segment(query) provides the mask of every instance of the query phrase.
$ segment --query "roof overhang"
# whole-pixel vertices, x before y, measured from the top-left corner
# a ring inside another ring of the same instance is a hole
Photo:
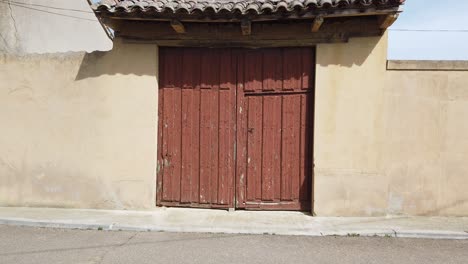
[[[221,0],[217,1],[211,0],[104,0],[90,6],[106,29],[111,29],[118,36],[127,39],[156,42],[163,45],[169,45],[181,40],[186,44],[192,45],[196,43],[203,45],[203,39],[208,37],[209,42],[220,42],[216,45],[228,41],[232,43],[245,41],[256,42],[276,40],[278,42],[290,40],[293,36],[307,45],[315,43],[345,41],[350,37],[380,35],[395,21],[402,10],[401,6],[405,0]],[[276,31],[278,35],[274,38],[265,33],[266,28]],[[287,26],[297,34],[293,35],[287,33]],[[233,31],[233,25],[237,28]],[[191,39],[190,44],[186,41]]]

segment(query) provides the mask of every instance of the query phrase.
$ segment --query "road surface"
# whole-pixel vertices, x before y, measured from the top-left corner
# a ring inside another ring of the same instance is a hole
[[[0,264],[27,264],[31,263],[46,264],[96,264],[163,263],[167,264],[176,263],[204,264],[217,263],[227,264],[232,263],[259,263],[263,264],[278,263],[298,264],[305,263],[393,263],[430,264],[468,263],[468,240],[436,240],[365,237],[312,237],[257,235],[235,235],[141,232],[82,230],[52,229],[5,226],[0,226]]]

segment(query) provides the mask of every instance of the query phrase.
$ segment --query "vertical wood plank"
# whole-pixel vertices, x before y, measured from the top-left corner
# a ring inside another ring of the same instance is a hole
[[[200,56],[200,50],[193,48],[182,48],[183,56],[183,63],[182,72],[178,68],[179,74],[176,78],[182,79],[182,83],[181,87],[185,89],[191,89],[198,88],[200,83],[200,75],[201,69],[199,66],[201,57]]]
[[[219,66],[220,72],[220,89],[227,90],[232,90],[236,88],[236,75],[237,67],[235,59],[232,54],[231,50],[222,50],[224,51],[220,51],[219,58],[220,56],[220,62]]]
[[[194,170],[194,165],[196,157],[195,153],[198,146],[194,145],[193,139],[194,141],[193,135],[195,128],[199,124],[194,122],[195,117],[198,113],[194,111],[194,90],[198,85],[200,76],[200,72],[197,67],[200,57],[197,49],[182,49],[183,53],[182,82],[182,100],[181,107],[182,111],[181,116],[182,121],[181,136],[182,145],[181,160],[181,194],[180,203],[192,203],[192,188],[194,187],[192,184],[193,174],[197,174]]]
[[[298,48],[289,48],[284,50],[284,55],[283,60],[284,66],[283,68],[284,90],[292,90],[301,89],[302,85],[302,78],[303,74],[302,69],[302,60],[301,56],[304,55],[301,53],[302,49]]]
[[[192,167],[193,169],[190,181],[191,189],[191,197],[190,199],[192,203],[200,203],[200,186],[199,188],[200,180],[200,152],[201,148],[200,139],[200,92],[199,86],[197,88],[192,90],[192,108],[191,113],[193,118],[191,139],[193,148],[192,151]]]
[[[246,187],[247,165],[247,112],[248,114],[247,99],[244,93],[244,88],[245,84],[244,79],[244,52],[240,50],[234,50],[233,54],[237,64],[236,98],[237,100],[236,116],[237,120],[236,129],[236,181],[236,197],[235,206],[238,208],[244,208],[246,199]]]
[[[182,150],[181,134],[182,128],[182,89],[176,88],[172,90],[174,95],[173,106],[173,115],[174,121],[173,126],[173,130],[168,133],[171,133],[172,143],[173,143],[170,152],[170,163],[173,168],[173,175],[171,181],[172,197],[171,201],[180,201],[181,197],[181,182],[182,156],[181,158]]]
[[[235,108],[233,108],[233,99],[231,96],[231,91],[227,90],[220,90],[219,95],[221,108],[220,106],[219,127],[219,175],[218,192],[219,204],[229,204],[231,200],[229,196],[230,183],[234,176],[233,172],[234,138],[234,131],[232,128],[233,121],[232,113]]]
[[[171,193],[171,180],[173,172],[173,168],[170,165],[170,160],[169,156],[170,146],[169,146],[171,139],[170,132],[174,121],[172,117],[172,113],[173,107],[171,106],[173,99],[173,95],[171,89],[165,89],[164,94],[164,100],[163,105],[166,106],[163,111],[163,141],[162,166],[164,167],[163,182],[163,191],[162,200],[169,201],[172,196]]]
[[[313,154],[314,130],[314,94],[309,92],[306,96],[307,100],[307,105],[306,128],[306,142],[307,150],[305,155],[306,157],[305,165],[307,173],[306,177],[305,192],[305,197],[302,199],[305,201],[311,201],[312,188],[313,178],[312,180],[314,163]]]
[[[211,171],[210,166],[210,150],[209,146],[210,142],[210,111],[209,113],[210,105],[210,100],[208,96],[209,91],[205,90],[201,90],[200,93],[200,188],[200,198],[199,196],[200,203],[207,203],[210,199],[209,187],[210,185],[210,175]]]
[[[212,128],[211,117],[212,113],[211,111],[212,107],[211,105],[212,101],[211,97],[211,90],[201,90],[200,95],[200,184],[199,189],[200,187],[199,199],[201,204],[209,203],[211,200],[210,186],[211,172],[211,138]]]
[[[262,145],[263,127],[262,123],[263,105],[263,97],[253,96],[247,98],[248,104],[248,109],[247,107],[248,115],[247,119],[248,124],[247,133],[247,192],[247,201],[261,200],[262,196]]]
[[[314,85],[315,65],[315,53],[314,49],[308,48],[302,48],[302,89],[312,89]]]
[[[182,131],[181,129],[182,136],[181,141],[182,139],[181,178],[181,203],[187,203],[191,202],[191,180],[194,172],[193,169],[194,145],[192,141],[193,140],[192,136],[194,124],[193,123],[193,89],[183,89],[182,92]]]
[[[263,91],[282,91],[283,77],[282,49],[265,49],[263,52],[263,80],[262,78],[263,84]]]
[[[272,201],[280,198],[280,175],[281,135],[281,96],[265,96],[263,99],[263,135],[262,182],[262,200],[267,201]]]
[[[283,119],[282,148],[282,173],[281,177],[282,181],[281,188],[281,200],[290,201],[299,199],[300,156],[301,119],[300,117],[301,105],[301,95],[290,95],[286,96],[283,96]]]
[[[311,181],[312,169],[312,149],[311,151],[312,145],[313,135],[311,129],[312,129],[313,113],[313,107],[310,94],[302,94],[301,97],[301,143],[300,160],[299,197],[300,201],[306,201],[310,200]]]
[[[219,171],[219,115],[220,109],[219,90],[209,89],[210,105],[210,116],[211,114],[210,123],[209,141],[210,155],[210,170],[211,168],[210,179],[211,203],[214,204],[218,203],[218,193]]]
[[[235,126],[235,114],[236,110],[235,103],[235,89],[236,66],[232,61],[231,53],[230,50],[226,50],[221,53],[220,73],[219,110],[219,171],[218,194],[218,203],[224,205],[228,205],[232,206],[233,199],[234,169],[234,165]]]
[[[181,87],[181,79],[179,74],[182,67],[182,60],[183,56],[182,50],[177,49],[173,48],[166,48],[162,50],[164,51],[163,59],[161,67],[161,81],[160,83],[162,88],[170,88]]]
[[[262,73],[263,63],[263,56],[261,50],[254,50],[252,51],[245,51],[244,58],[244,80],[245,86],[244,91],[247,92],[259,91],[262,90],[262,83],[263,78]]]
[[[292,140],[291,133],[291,125],[295,125],[290,121],[291,115],[291,111],[290,100],[289,96],[283,96],[282,99],[283,103],[282,112],[282,128],[281,145],[282,143],[281,152],[281,201],[287,201],[291,196],[292,188],[291,179],[292,173],[291,169],[291,165],[292,160],[291,153],[292,148],[291,147]]]
[[[156,183],[157,181],[156,194],[156,204],[160,207],[162,200],[163,185],[164,165],[164,158],[163,153],[164,155],[163,147],[164,143],[163,132],[163,127],[164,119],[163,115],[164,111],[164,90],[161,85],[158,88],[158,131],[157,146],[158,150],[157,157],[157,169],[156,174],[157,178]],[[164,52],[161,48],[160,60],[161,64],[165,61],[163,56]],[[162,69],[159,70],[159,76],[163,76]]]
[[[220,70],[219,66],[220,60],[219,51],[215,49],[204,49],[201,53],[201,61],[200,65],[201,71],[201,76],[200,85],[201,89],[219,89],[220,77]]]
[[[219,174],[218,168],[219,149],[218,136],[219,106],[219,101],[220,61],[219,51],[204,49],[201,55],[201,75],[200,86],[201,90],[200,99],[200,184],[200,203],[217,203],[218,178]]]
[[[163,182],[162,191],[162,200],[166,201],[170,200],[171,194],[170,189],[171,185],[172,171],[169,165],[169,145],[170,137],[169,132],[171,129],[172,123],[174,122],[171,117],[172,115],[171,113],[172,107],[169,105],[173,102],[171,90],[165,88],[164,93],[163,105],[166,107],[163,110],[163,134],[162,155],[162,166],[164,171],[163,175],[162,184]]]

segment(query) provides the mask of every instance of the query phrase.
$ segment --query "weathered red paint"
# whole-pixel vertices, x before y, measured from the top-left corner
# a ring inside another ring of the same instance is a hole
[[[158,205],[202,207],[234,207],[234,183],[235,179],[234,168],[235,127],[236,123],[235,116],[235,86],[236,66],[231,61],[231,50],[182,49],[168,48],[161,48],[161,55],[159,128],[158,191]]]
[[[239,78],[238,101],[238,125],[239,129],[237,141],[238,147],[244,151],[238,156],[237,169],[241,174],[241,178],[237,180],[238,190],[236,198],[237,208],[254,209],[281,210],[311,210],[312,156],[313,122],[313,98],[314,50],[307,48],[285,48],[283,49],[268,49],[251,51],[240,56],[245,60],[240,61],[238,67],[240,72],[245,72],[244,78]],[[253,57],[257,62],[262,59],[262,76],[252,68]]]
[[[233,208],[276,210],[310,210],[311,203],[313,116],[313,76],[314,50],[309,48],[263,49],[256,50],[228,49],[161,48],[159,127],[158,192],[157,205],[220,208]]]

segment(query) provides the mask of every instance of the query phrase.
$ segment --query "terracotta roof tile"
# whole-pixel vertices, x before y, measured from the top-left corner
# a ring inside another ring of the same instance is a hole
[[[273,13],[281,11],[289,12],[314,9],[320,9],[378,7],[398,6],[406,0],[102,0],[91,7],[98,12],[108,12],[113,13],[124,12],[128,13],[137,12],[153,12],[160,13],[165,12],[176,13],[180,12],[189,14],[196,13],[212,12],[217,13],[224,12],[246,14],[256,14]]]

